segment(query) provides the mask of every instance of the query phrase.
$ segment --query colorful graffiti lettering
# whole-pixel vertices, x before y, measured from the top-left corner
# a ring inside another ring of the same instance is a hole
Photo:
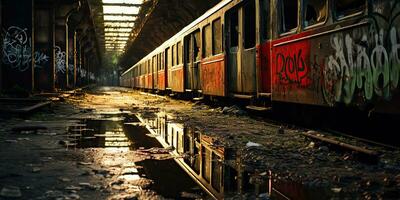
[[[2,61],[3,59],[4,64],[11,66],[11,68],[16,69],[21,72],[23,72],[29,69],[31,65],[32,59],[32,48],[31,39],[26,32],[28,29],[20,28],[16,26],[11,26],[4,32],[3,43],[3,56]],[[35,68],[42,68],[42,65],[48,62],[49,58],[46,54],[39,52],[34,52],[33,56],[35,63]]]
[[[394,27],[390,27],[387,32],[383,28],[377,29],[370,26],[369,31],[365,31],[357,38],[348,34],[339,33],[334,35],[330,38],[331,47],[335,50],[335,54],[327,57],[323,71],[323,75],[324,79],[322,88],[324,97],[327,103],[332,105],[336,102],[343,102],[349,105],[358,92],[366,100],[371,100],[375,97],[381,97],[386,100],[390,100],[392,91],[398,87],[400,72],[400,44],[398,43],[399,31]]]

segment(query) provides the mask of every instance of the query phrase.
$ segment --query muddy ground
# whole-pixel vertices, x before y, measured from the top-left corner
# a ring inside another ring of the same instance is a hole
[[[267,121],[259,117],[254,117],[237,107],[210,106],[202,103],[179,100],[147,94],[122,88],[101,87],[66,95],[52,104],[51,108],[44,109],[30,116],[19,116],[3,115],[0,122],[0,199],[18,198],[23,199],[146,199],[209,198],[188,178],[180,181],[189,186],[175,190],[175,196],[163,190],[163,184],[168,185],[168,182],[155,183],[159,176],[146,177],[146,173],[141,170],[153,164],[136,164],[151,159],[157,159],[161,162],[168,160],[172,161],[156,143],[129,144],[126,149],[81,147],[85,145],[70,141],[71,128],[88,128],[83,125],[89,120],[107,118],[124,124],[129,122],[129,113],[150,118],[162,110],[174,117],[173,121],[194,129],[212,137],[215,146],[232,149],[234,162],[254,176],[248,184],[254,184],[257,180],[266,181],[270,171],[274,180],[293,185],[301,185],[299,190],[315,191],[308,196],[335,199],[400,199],[400,151],[361,143],[355,140],[344,139],[349,143],[379,152],[379,160],[373,163],[361,162],[354,153],[335,149],[328,145],[307,138],[301,135],[309,130],[277,122]],[[44,126],[46,129],[35,131],[16,131],[15,128]],[[170,163],[158,163],[155,170],[167,167],[183,174]],[[146,150],[156,145],[158,156],[150,156]],[[125,176],[142,174],[132,180]],[[245,195],[239,195],[234,198],[245,198]],[[126,116],[121,121],[120,116]],[[300,200],[306,197],[298,196]],[[184,185],[180,182],[173,184]]]

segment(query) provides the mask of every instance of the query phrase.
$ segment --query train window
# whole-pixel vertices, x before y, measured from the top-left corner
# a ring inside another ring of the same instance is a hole
[[[297,27],[298,21],[298,1],[290,0],[281,0],[280,3],[280,11],[281,21],[279,24],[281,25],[280,29],[280,33],[283,33],[292,31]]]
[[[176,64],[175,56],[176,58],[175,53],[176,49],[175,51],[175,45],[173,45],[171,49],[171,56],[172,66],[175,66]]]
[[[210,23],[203,28],[203,35],[202,39],[203,43],[203,57],[207,57],[211,56],[212,50],[211,30],[211,28]]]
[[[193,55],[195,59],[195,61],[199,61],[200,59],[200,47],[201,43],[200,34],[200,30],[196,30],[193,34],[194,40],[194,49],[193,54],[195,55]]]
[[[260,20],[261,23],[260,28],[260,33],[262,41],[263,41],[270,38],[268,36],[269,18],[269,0],[260,0]]]
[[[214,20],[212,24],[213,32],[213,52],[212,50],[213,55],[216,55],[222,52],[222,34],[221,19],[219,18],[215,20]]]
[[[237,47],[238,45],[238,33],[239,29],[238,18],[238,11],[236,10],[231,13],[229,17],[229,22],[230,29],[229,27],[230,33],[230,47]]]
[[[182,59],[182,47],[181,42],[178,42],[177,45],[177,64],[182,64],[182,61],[181,63]]]
[[[193,47],[192,49],[191,35],[189,35],[184,38],[185,50],[185,62],[187,63],[191,63],[192,59]]]
[[[336,0],[334,5],[335,5],[336,16],[339,18],[341,18],[347,15],[362,11],[365,7],[366,5],[366,1],[364,0]]]
[[[325,0],[306,0],[304,1],[305,9],[303,9],[304,13],[305,20],[304,23],[305,27],[320,23],[325,21],[327,16],[327,1]]]
[[[256,28],[255,24],[256,20],[255,3],[255,1],[249,1],[244,7],[244,46],[247,50],[249,48],[253,48],[255,45],[255,34]]]

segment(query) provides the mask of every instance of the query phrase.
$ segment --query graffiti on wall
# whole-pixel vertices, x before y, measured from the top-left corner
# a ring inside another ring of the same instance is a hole
[[[325,99],[328,104],[333,104],[336,102],[343,102],[347,104],[351,103],[357,95],[365,100],[371,100],[375,97],[380,97],[386,100],[391,100],[393,90],[397,88],[399,84],[400,70],[400,45],[399,41],[400,35],[400,30],[394,26],[389,26],[385,28],[379,27],[375,25],[371,25],[368,29],[354,30],[349,33],[338,33],[331,36],[330,40],[330,44],[335,53],[327,57],[323,71],[323,94]]]
[[[64,74],[66,71],[66,52],[62,50],[60,46],[56,46],[55,49],[56,72],[56,73],[60,73]]]
[[[27,30],[26,28],[22,28],[15,26],[10,26],[8,29],[3,31],[3,57],[2,59],[4,64],[11,66],[11,68],[15,69],[21,72],[23,72],[29,69],[31,65],[32,60],[32,46],[31,37],[28,37]],[[49,56],[41,52],[36,51],[33,55],[33,58],[35,62],[35,68],[42,68],[43,65],[48,62]]]

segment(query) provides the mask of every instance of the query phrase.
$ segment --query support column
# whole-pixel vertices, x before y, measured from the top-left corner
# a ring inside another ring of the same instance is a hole
[[[66,52],[67,46],[66,28],[65,24],[64,17],[58,17],[56,18],[55,45],[55,63],[56,87],[60,89],[66,89],[67,87],[67,78],[66,80],[67,74],[67,56]]]
[[[73,42],[73,67],[74,65],[73,74],[73,87],[76,88],[77,71],[78,60],[77,41],[77,33],[78,32],[74,31]]]
[[[35,9],[35,39],[35,50],[34,54],[35,62],[34,78],[35,82],[35,90],[40,91],[54,91],[54,67],[53,63],[54,57],[53,49],[54,41],[54,33],[53,12],[54,10],[51,4],[45,4],[42,2],[36,2]]]

